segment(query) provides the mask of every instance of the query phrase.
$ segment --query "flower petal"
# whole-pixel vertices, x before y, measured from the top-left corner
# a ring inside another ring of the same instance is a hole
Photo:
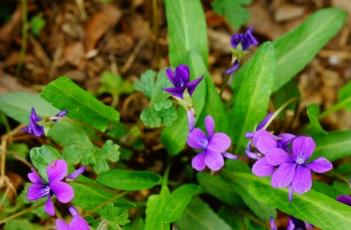
[[[31,201],[40,199],[49,195],[50,190],[49,186],[41,184],[33,184],[28,188],[27,199]]]
[[[264,158],[260,158],[262,159],[257,160],[254,164],[252,168],[252,172],[257,176],[261,177],[270,176],[273,174],[274,170],[274,166],[273,166],[267,162],[268,161]]]
[[[226,134],[225,133],[217,132],[218,133],[214,133],[209,142],[207,146],[207,149],[212,152],[216,152],[221,153],[225,152],[231,145],[231,141],[230,137]]]
[[[204,77],[200,77],[187,83],[186,86],[189,94],[191,97],[194,92],[196,88],[203,78]]]
[[[273,173],[271,181],[272,187],[276,188],[280,188],[289,186],[294,177],[295,172],[296,164],[288,163],[282,163],[274,173]]]
[[[189,109],[187,112],[188,124],[188,128],[190,133],[194,128],[195,126],[195,114],[193,109]]]
[[[207,131],[208,137],[211,137],[213,135],[215,128],[215,124],[213,119],[212,116],[208,115],[207,117],[206,115],[205,122],[205,126]]]
[[[340,195],[335,199],[338,201],[347,205],[351,206],[351,196],[347,195]]]
[[[78,215],[74,217],[73,218],[70,224],[70,226],[69,224],[71,230],[89,230],[90,228],[90,227],[87,222],[84,218]]]
[[[300,165],[299,164],[296,168],[294,177],[292,181],[292,187],[293,191],[298,193],[301,194],[306,192],[310,190],[312,186],[312,177],[311,170],[308,168],[304,166]]]
[[[217,152],[206,151],[205,162],[208,168],[212,170],[213,171],[217,171],[221,169],[224,165],[224,160],[222,154]]]
[[[177,98],[181,98],[182,100],[185,88],[179,87],[176,88],[164,88],[163,90],[168,93]]]
[[[48,215],[53,216],[55,215],[55,208],[50,196],[48,196],[48,198],[44,205],[44,210]]]
[[[286,162],[287,162],[291,159],[288,153],[283,150],[284,149],[278,148],[272,148],[267,151],[265,155],[268,163],[274,166],[278,166],[283,163]]]
[[[48,179],[49,183],[53,182],[60,181],[67,175],[67,163],[63,160],[56,160],[47,166],[47,171]]]
[[[259,123],[256,129],[256,130],[260,130],[261,129],[265,126],[272,116],[274,114],[271,112],[269,113],[268,113],[264,119]]]
[[[225,74],[227,75],[231,75],[236,71],[239,69],[240,65],[239,61],[237,60],[236,59],[229,68],[225,70]]]
[[[179,83],[183,83],[185,84],[189,81],[190,75],[189,67],[187,65],[183,64],[176,66],[175,72],[176,78]]]
[[[69,226],[65,221],[61,219],[57,219],[55,222],[56,228],[58,230],[69,230]]]
[[[208,141],[207,137],[204,132],[200,129],[198,128],[196,128],[188,134],[187,140],[187,144],[191,147],[195,149],[202,149],[206,147],[208,143]]]
[[[269,149],[274,148],[277,146],[277,143],[273,135],[267,131],[265,130],[259,130],[254,133],[254,136],[252,142],[255,148],[260,152],[264,154],[269,150]]]
[[[28,178],[32,183],[37,184],[42,184],[46,183],[44,182],[36,171],[32,169],[32,172],[31,172],[27,174]]]
[[[204,153],[200,153],[196,155],[192,160],[192,168],[198,171],[202,171],[204,170],[206,166],[205,162],[205,158],[206,154]]]
[[[175,80],[175,76],[173,70],[171,68],[167,68],[166,70],[166,74],[170,82],[175,86],[177,85],[177,81]]]
[[[332,169],[333,167],[332,163],[330,161],[323,157],[320,157],[307,164],[307,167],[313,171],[319,173],[323,173],[328,171]]]
[[[79,176],[86,170],[86,166],[83,166],[79,168],[72,173],[67,176],[67,179],[69,179],[73,180],[77,178]]]
[[[224,153],[223,154],[223,155],[225,158],[234,160],[237,159],[237,156],[231,153],[227,152],[226,152]]]
[[[301,158],[305,160],[305,161],[311,156],[315,149],[316,144],[312,138],[307,136],[298,136],[300,137],[296,137],[292,142],[292,154],[295,159]]]
[[[59,201],[62,203],[66,203],[70,202],[73,198],[74,197],[74,193],[73,189],[68,183],[62,182],[55,182],[50,184],[50,187],[53,192],[56,196],[58,201]]]

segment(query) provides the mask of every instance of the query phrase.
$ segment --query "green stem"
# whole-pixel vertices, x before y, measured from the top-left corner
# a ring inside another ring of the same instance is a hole
[[[343,108],[348,104],[351,103],[351,97],[348,98],[337,103],[330,107],[322,113],[319,115],[319,119],[322,119],[339,110]]]
[[[43,205],[44,202],[42,201],[43,202],[38,203],[40,204],[34,205],[28,208],[23,210],[16,213],[14,213],[14,214],[4,218],[5,219],[0,220],[0,224],[3,224],[10,220],[14,219],[27,213],[38,208]]]

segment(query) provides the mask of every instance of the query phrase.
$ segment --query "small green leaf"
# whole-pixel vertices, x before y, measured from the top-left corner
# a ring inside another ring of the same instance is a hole
[[[164,208],[168,201],[167,198],[169,195],[169,191],[167,187],[166,186],[162,186],[161,191],[159,195],[152,195],[148,198],[146,206],[146,215],[145,226],[144,230],[169,230],[170,228],[170,224],[164,222],[163,218],[162,220],[162,216],[164,213]]]
[[[343,108],[344,108],[349,111],[351,111],[351,81],[350,81],[341,88],[340,89],[338,92],[338,98],[339,102],[337,103],[342,103]]]
[[[8,221],[7,221],[4,227],[4,230],[24,230],[22,229],[29,230],[37,230],[41,229],[40,226],[36,225],[33,225],[29,220],[25,219],[16,219]]]
[[[98,177],[97,181],[102,184],[115,189],[130,191],[134,191],[146,189],[151,188],[159,184],[160,184],[160,177],[159,175],[149,171],[132,171],[116,169],[113,169],[103,174]]]
[[[319,120],[320,109],[318,105],[314,104],[312,104],[307,107],[307,113],[310,123],[308,127],[306,132],[310,133],[311,134],[327,134],[327,133],[323,128],[320,123]]]
[[[37,15],[35,16],[33,16],[30,21],[31,29],[34,35],[39,36],[42,30],[45,26],[46,22],[41,16]]]
[[[250,15],[247,9],[243,8],[252,2],[250,1],[252,0],[234,0],[236,1],[230,0],[215,0],[212,4],[212,6],[215,12],[224,17],[233,28],[238,29],[248,20]]]
[[[104,104],[98,100],[92,95],[78,86],[73,81],[66,77],[60,77],[46,86],[42,91],[41,96],[50,103],[56,107],[60,109],[64,109],[68,111],[67,116],[76,120],[81,121],[101,131],[105,131],[109,124],[113,123],[117,123],[119,120],[119,113],[114,109]]]
[[[200,198],[194,197],[188,205],[180,219],[176,222],[176,226],[182,230],[193,229],[197,229],[218,230],[231,230],[231,228],[203,201]]]
[[[8,116],[19,122],[27,124],[29,120],[29,117],[32,107],[34,108],[39,116],[52,116],[58,113],[60,111],[54,107],[46,101],[44,100],[37,94],[21,92],[17,92],[13,93],[7,93],[0,96],[0,110]]]
[[[126,209],[122,209],[118,207],[116,207],[112,204],[109,204],[101,209],[99,212],[99,214],[103,220],[104,219],[107,222],[112,229],[121,229],[120,225],[121,226],[125,225],[130,222],[128,218],[128,210]]]

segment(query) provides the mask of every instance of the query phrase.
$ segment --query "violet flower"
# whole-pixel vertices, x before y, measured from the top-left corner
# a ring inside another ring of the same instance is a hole
[[[47,182],[41,178],[39,174],[34,170],[30,173],[28,173],[28,177],[32,184],[28,189],[27,198],[31,201],[37,200],[45,197],[47,200],[44,206],[45,212],[52,216],[56,215],[55,214],[55,209],[51,198],[54,194],[58,201],[62,203],[67,203],[71,201],[74,196],[74,192],[72,187],[67,183],[65,181],[66,178],[70,179],[74,179],[84,171],[86,167],[81,167],[76,171],[69,175],[67,175],[67,163],[63,160],[55,160],[47,166],[47,176],[48,178]]]
[[[257,40],[254,36],[252,32],[253,31],[253,27],[249,27],[246,31],[245,33],[237,33],[231,36],[231,44],[233,48],[239,48],[239,44],[241,48],[241,49],[245,51],[249,49],[251,46],[255,46],[258,45],[258,41]]]
[[[237,71],[239,69],[240,65],[239,61],[237,60],[235,60],[232,64],[230,68],[228,68],[225,72],[225,74],[230,75]]]
[[[190,132],[194,129],[195,125],[195,113],[193,109],[191,108],[192,109],[188,109],[187,112],[188,124],[189,132]]]
[[[184,93],[186,89],[190,96],[192,95],[197,86],[201,81],[204,77],[200,77],[192,81],[190,81],[190,74],[189,67],[186,65],[182,64],[178,66],[177,66],[173,72],[171,68],[167,68],[166,73],[169,80],[170,80],[174,87],[170,88],[164,88],[163,90],[169,93],[173,96],[177,98],[183,99]]]
[[[319,173],[323,173],[332,169],[332,163],[323,157],[319,157],[311,162],[307,162],[311,156],[315,149],[315,141],[310,137],[304,136],[300,136],[293,139],[291,146],[291,153],[289,153],[280,148],[274,148],[269,150],[265,157],[268,163],[278,167],[274,172],[271,179],[272,187],[279,188],[288,187],[290,192],[289,199],[291,199],[294,192],[301,194],[310,190],[312,186],[312,175],[311,171]]]
[[[351,196],[347,195],[340,195],[335,199],[338,201],[347,205],[351,206]]]
[[[234,159],[238,158],[236,156],[225,151],[231,146],[231,140],[227,134],[220,132],[215,132],[215,124],[213,118],[210,116],[206,116],[205,120],[205,124],[207,135],[199,128],[195,128],[188,134],[187,143],[190,147],[200,151],[192,160],[192,166],[195,170],[200,171],[205,170],[206,166],[213,171],[217,171],[221,169],[224,165],[224,158]]]
[[[313,229],[313,225],[307,223],[301,220],[291,216],[289,219],[288,225],[286,230],[311,230]],[[276,230],[278,229],[273,217],[271,217],[270,220],[270,229],[272,230]]]
[[[70,223],[68,224],[62,219],[57,219],[55,223],[56,223],[56,229],[59,230],[89,230],[90,228],[89,224],[87,222],[83,217],[79,215],[77,211],[74,207],[70,207],[69,210],[73,218],[72,219]]]

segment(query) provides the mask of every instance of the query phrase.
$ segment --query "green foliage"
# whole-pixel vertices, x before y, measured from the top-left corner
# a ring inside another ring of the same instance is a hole
[[[128,218],[128,210],[117,207],[116,207],[112,204],[110,204],[106,206],[99,211],[99,215],[100,215],[103,221],[107,222],[108,226],[107,230],[108,229],[115,230],[121,230],[122,228],[121,226],[128,224],[130,222]]]
[[[272,90],[275,67],[274,49],[271,43],[268,42],[261,45],[254,57],[246,65],[245,72],[242,72],[243,80],[240,88],[236,96],[235,102],[233,107],[229,114],[230,118],[232,122],[231,127],[233,136],[236,141],[236,151],[242,150],[248,141],[245,137],[245,133],[253,130],[258,123],[264,118],[267,112],[270,98]]]
[[[28,123],[29,119],[30,112],[33,106],[35,108],[38,115],[41,116],[53,116],[60,111],[54,107],[44,100],[37,94],[21,92],[15,92],[13,93],[7,93],[0,96],[0,111],[4,113],[8,116],[19,122],[24,123]]]
[[[25,219],[14,219],[14,220],[7,221],[4,227],[4,230],[37,230],[41,229],[41,227],[37,225],[33,225],[29,220]]]
[[[314,104],[312,104],[307,107],[307,112],[306,110],[310,123],[310,124],[308,128],[308,131],[305,131],[311,134],[325,134],[327,133],[323,128],[320,123],[319,120],[320,109],[318,105]]]
[[[180,219],[176,222],[176,226],[181,230],[194,229],[198,229],[219,230],[217,229],[226,230],[231,230],[227,223],[224,222],[207,204],[200,199],[195,197],[191,201],[183,214]]]
[[[169,98],[169,95],[162,90],[163,88],[170,87],[170,84],[165,74],[164,70],[160,71],[157,75],[153,70],[148,70],[141,76],[140,80],[136,82],[134,86],[136,90],[141,92],[150,99],[150,105],[144,110],[140,116],[140,118],[146,126],[153,128],[159,127],[162,125],[169,126],[175,121],[177,117],[177,113],[174,107],[172,102]]]
[[[152,172],[146,171],[133,171],[117,169],[113,169],[99,176],[97,179],[98,182],[111,188],[116,189],[129,191],[133,191],[146,189],[151,188],[159,184],[160,184],[160,176]]]
[[[227,21],[233,28],[238,29],[248,20],[250,15],[247,9],[243,8],[252,2],[252,0],[214,0],[212,4],[214,11],[220,15],[224,16]]]
[[[204,12],[200,0],[166,0],[165,3],[167,24],[168,28],[169,54],[171,65],[176,66],[185,62],[182,62],[183,56],[187,51],[194,51],[200,54],[205,65],[208,66],[208,49],[207,32]]]
[[[169,230],[170,228],[170,224],[166,223],[162,218],[164,214],[164,209],[167,203],[167,197],[170,195],[169,190],[166,186],[162,186],[161,191],[159,195],[152,195],[148,198],[146,206],[146,213],[145,226],[144,230],[156,230],[154,229],[163,230]]]
[[[39,36],[42,30],[45,26],[46,25],[46,21],[39,15],[36,15],[32,17],[30,21],[31,29],[33,34],[37,36]]]
[[[61,77],[48,84],[43,90],[40,97],[42,97],[57,108],[62,109],[69,111],[67,115],[69,117],[85,123],[101,131],[105,131],[109,124],[117,123],[119,120],[119,113],[111,107],[105,105],[89,93],[78,86],[73,81],[66,77]]]
[[[351,111],[351,81],[350,81],[342,87],[340,89],[338,92],[338,97],[339,103],[338,101],[339,106],[341,106],[346,109],[346,110]]]

